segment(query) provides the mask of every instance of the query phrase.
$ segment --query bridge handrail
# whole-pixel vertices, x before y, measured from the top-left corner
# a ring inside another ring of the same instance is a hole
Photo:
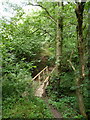
[[[34,80],[42,73],[44,72],[42,71],[44,71],[49,68],[48,67],[47,65],[43,70],[39,72],[32,80]]]

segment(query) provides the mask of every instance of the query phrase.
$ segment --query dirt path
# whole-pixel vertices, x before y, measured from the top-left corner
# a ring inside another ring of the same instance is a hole
[[[42,83],[36,91],[35,94],[35,96],[40,97],[44,100],[50,110],[54,117],[54,118],[58,118],[58,120],[63,120],[62,116],[61,115],[56,108],[55,108],[51,105],[49,104],[48,99],[46,96],[44,98],[45,90],[45,89],[49,83],[48,79],[50,78],[48,76]],[[52,71],[52,68],[51,69]],[[50,71],[50,70],[49,69],[49,71]]]
[[[61,115],[57,110],[57,109],[53,107],[53,106],[49,104],[48,99],[47,97],[43,97],[44,91],[45,93],[44,88],[44,83],[41,85],[40,86],[37,90],[35,94],[35,96],[40,97],[44,100],[50,110],[54,117],[55,118],[59,118],[59,120],[63,120]]]
[[[48,98],[46,97],[41,98],[43,99],[48,106],[50,110],[54,117],[55,118],[60,118],[57,120],[63,120],[62,116],[61,116],[60,112],[58,112],[56,108],[55,108],[51,105],[48,103]]]

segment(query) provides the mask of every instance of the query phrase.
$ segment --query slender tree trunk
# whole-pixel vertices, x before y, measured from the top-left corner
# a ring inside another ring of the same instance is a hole
[[[77,31],[78,45],[78,49],[79,61],[80,67],[79,71],[80,69],[80,74],[81,80],[84,80],[85,73],[84,75],[85,66],[84,61],[85,61],[84,58],[84,48],[83,35],[83,31],[82,27],[83,21],[83,15],[84,7],[84,3],[78,3],[76,10],[75,10],[77,18],[78,25],[77,26]]]
[[[58,9],[57,16],[57,22],[56,26],[57,30],[56,37],[56,66],[57,74],[60,74],[61,72],[61,65],[62,51],[62,44],[63,36],[62,38],[63,28],[63,17],[61,15],[60,9]],[[58,2],[58,4],[57,2],[58,8],[62,7],[63,2],[62,4],[62,2]]]
[[[77,24],[78,22],[77,27],[77,31],[78,45],[77,44],[78,49],[79,63],[79,77],[80,78],[76,79],[76,83],[77,87],[78,87],[76,91],[78,99],[79,108],[81,113],[85,118],[86,116],[84,104],[83,98],[82,91],[80,87],[80,84],[81,86],[83,79],[84,81],[85,75],[84,71],[85,69],[85,65],[84,61],[85,63],[84,56],[84,48],[83,35],[83,31],[82,27],[83,21],[83,15],[84,7],[85,3],[83,2],[79,3],[77,3],[77,6],[75,10],[76,15],[77,19]]]
[[[88,4],[88,9],[89,7],[88,12],[88,33],[87,40],[88,46],[87,44],[88,50],[88,65],[87,63],[88,71],[88,84],[87,89],[88,93],[87,102],[87,107],[88,113],[87,111],[88,119],[90,118],[90,111],[89,113],[90,105],[89,107],[90,101],[90,1]]]
[[[88,14],[88,38],[87,36],[88,40],[88,67],[89,73],[88,77],[90,77],[90,9],[89,7]],[[90,6],[90,1],[89,4]]]
[[[88,14],[88,38],[87,36],[88,40],[88,68],[89,72],[88,77],[90,77],[90,9],[89,7]],[[90,6],[90,1],[89,4]]]
[[[77,97],[78,99],[79,109],[82,116],[87,117],[85,110],[85,108],[83,98],[82,91],[80,87],[81,83],[80,85],[80,80],[78,76],[79,75],[75,75],[76,79],[75,77],[75,83],[77,87],[76,92]],[[76,73],[75,72],[75,74],[76,74]]]

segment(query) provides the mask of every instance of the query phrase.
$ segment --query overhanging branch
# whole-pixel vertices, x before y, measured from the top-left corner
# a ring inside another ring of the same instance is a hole
[[[75,73],[76,70],[71,61],[72,55],[73,55],[73,51],[72,50],[70,57],[70,58],[71,59],[67,60],[71,66]]]
[[[33,4],[29,2],[29,5],[36,6],[38,6],[45,10],[51,20],[56,24],[56,21],[48,11],[46,8],[39,4]]]
[[[69,60],[67,60],[70,64],[73,70],[76,71],[76,70],[71,61]]]
[[[47,34],[52,37],[52,36],[48,31],[41,28],[39,28],[37,29],[31,33],[30,34],[30,35],[35,33],[39,30],[40,30],[44,31],[43,35],[46,34]]]
[[[37,29],[31,33],[30,34],[30,35],[33,34],[39,30],[39,28]]]

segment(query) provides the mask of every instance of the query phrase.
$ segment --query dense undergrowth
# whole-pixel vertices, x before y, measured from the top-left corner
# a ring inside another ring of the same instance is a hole
[[[72,72],[66,72],[68,73],[63,72],[63,74],[59,77],[57,77],[54,73],[50,80],[50,83],[46,90],[47,96],[49,99],[49,104],[50,104],[54,107],[61,113],[63,118],[70,118],[83,119],[83,117],[80,113],[79,111],[78,102],[76,94],[76,88],[74,84],[73,85],[74,76]],[[83,92],[84,100],[86,104],[85,103],[86,108],[87,108],[88,105],[89,105],[87,101],[87,98],[88,94],[86,89],[84,88],[87,86],[87,82],[85,83],[83,83],[82,88],[83,88]],[[61,78],[60,82],[60,86],[59,90],[57,89],[55,81],[59,79]],[[85,112],[88,112],[88,109],[85,110],[87,111]]]
[[[63,96],[62,98],[58,99],[58,101],[51,99],[49,100],[49,104],[50,104],[56,108],[57,108],[57,110],[61,113],[63,118],[83,118],[83,116],[79,114],[77,109],[74,107],[76,107],[75,104],[76,98],[74,97]]]
[[[27,97],[21,98],[17,98],[14,96],[15,97],[7,98],[3,103],[3,111],[2,116],[3,114],[3,118],[18,118],[22,119],[24,118],[28,119],[32,118],[36,119],[34,118],[43,118],[41,119],[46,118],[52,118],[52,114],[49,110],[45,103],[44,102],[41,98],[34,98],[36,97],[31,98]]]
[[[32,79],[32,74],[34,70],[40,62],[41,52],[41,44],[39,40],[38,43],[35,35],[33,40],[33,36],[29,36],[29,35],[31,31],[28,33],[26,33],[27,27],[28,29],[26,22],[27,24],[28,18],[25,22],[25,24],[17,24],[19,25],[14,24],[14,20],[13,18],[12,22],[4,21],[0,21],[2,28],[1,26],[1,30],[0,34],[2,38],[2,44],[0,44],[0,45],[2,52],[2,77],[1,75],[2,83],[2,91],[3,89],[2,96],[3,105],[2,114],[2,118],[51,118],[52,116],[52,115],[42,99],[36,98],[35,99],[34,94],[35,86],[33,86]],[[26,90],[29,94],[27,95],[28,97],[23,96],[23,94]]]

